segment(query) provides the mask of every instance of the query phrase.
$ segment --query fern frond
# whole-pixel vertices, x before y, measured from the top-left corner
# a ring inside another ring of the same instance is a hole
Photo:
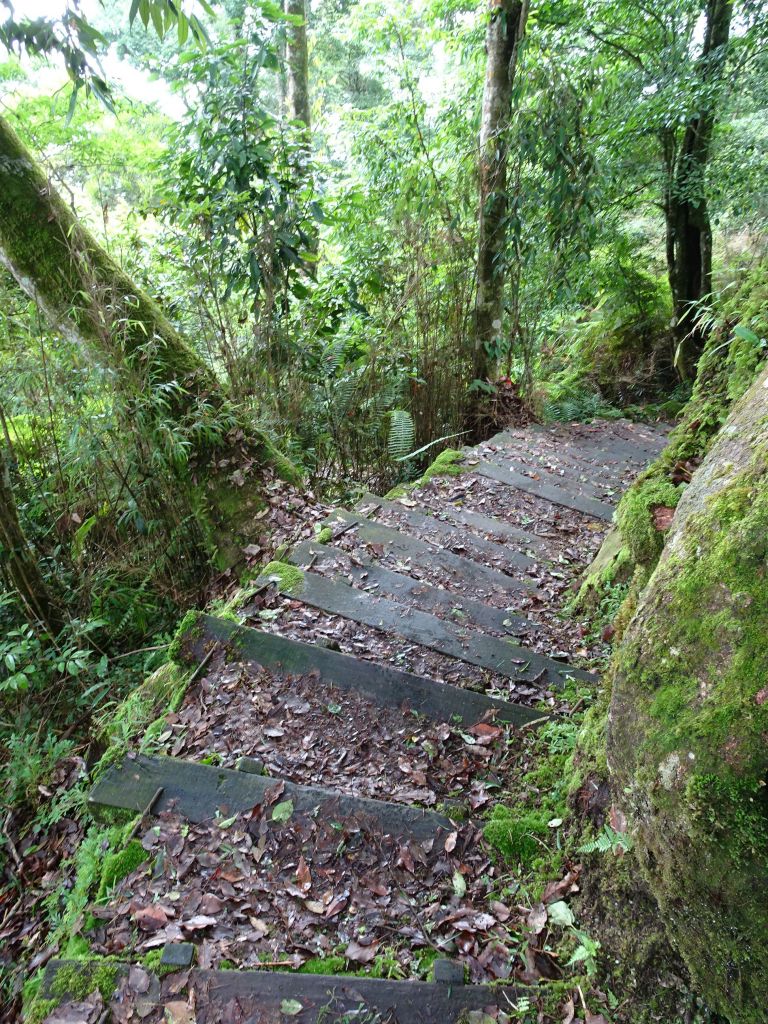
[[[388,436],[388,453],[393,460],[400,459],[409,454],[413,447],[415,440],[415,426],[412,416],[407,410],[395,409],[390,412],[390,422]]]

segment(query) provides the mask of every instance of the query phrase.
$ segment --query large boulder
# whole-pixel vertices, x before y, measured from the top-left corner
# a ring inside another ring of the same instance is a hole
[[[734,1022],[764,1022],[768,1011],[768,622],[768,372],[763,372],[734,408],[680,501],[661,556],[615,657],[608,731],[608,760],[616,794],[634,830],[638,855],[669,934],[685,960],[698,990],[713,1008]]]

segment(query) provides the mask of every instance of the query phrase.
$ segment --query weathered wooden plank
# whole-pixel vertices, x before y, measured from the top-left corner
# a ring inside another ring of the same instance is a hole
[[[523,647],[513,645],[506,641],[442,620],[431,614],[403,606],[357,589],[341,582],[310,572],[304,574],[301,587],[292,586],[290,593],[292,597],[324,612],[341,616],[382,631],[394,634],[449,656],[519,681],[541,682],[549,686],[562,686],[566,676],[594,679],[589,673],[568,666]],[[256,582],[266,582],[266,577]]]
[[[421,610],[436,613],[460,624],[467,624],[502,635],[538,632],[541,626],[507,610],[491,606],[430,584],[424,581],[389,569],[368,558],[361,558],[362,566],[350,564],[342,569],[336,569],[333,563],[341,557],[337,548],[310,541],[306,541],[296,546],[287,557],[290,562],[304,568],[317,567],[323,569],[323,573],[337,579],[350,581],[367,591],[379,596],[389,597],[400,603],[412,603]]]
[[[129,755],[106,771],[93,787],[87,801],[91,812],[119,809],[142,813],[158,790],[162,790],[153,807],[153,814],[172,810],[194,823],[249,810],[264,801],[279,779],[169,757],[154,757],[139,754]],[[337,819],[353,818],[363,827],[395,836],[409,836],[419,839],[431,838],[442,829],[451,829],[451,822],[446,816],[412,806],[353,796],[316,786],[304,786],[284,780],[280,800],[293,802],[294,814],[314,816],[320,813],[326,818]]]
[[[379,509],[392,512],[404,521],[405,525],[396,527],[409,533],[413,531],[417,537],[422,533],[431,534],[435,540],[446,548],[473,560],[497,566],[505,563],[516,568],[524,570],[532,568],[536,563],[529,555],[459,529],[455,523],[445,521],[418,508],[408,507],[397,501],[390,501],[367,492],[353,510],[375,522],[380,521]]]
[[[384,707],[407,707],[436,721],[460,720],[465,723],[475,723],[493,713],[497,721],[521,725],[547,717],[545,712],[386,666],[363,660],[316,645],[293,640],[206,615],[199,618],[199,630],[185,642],[185,654],[191,660],[201,661],[212,642],[224,643],[236,658],[290,674],[304,675],[317,671],[319,680],[349,692],[358,692]]]
[[[366,544],[380,544],[384,550],[401,561],[411,561],[417,565],[427,565],[439,571],[467,591],[477,593],[485,589],[501,594],[524,590],[534,593],[538,590],[534,582],[527,578],[516,578],[478,562],[397,530],[369,520],[362,516],[343,510],[338,510],[322,524],[335,532],[352,524],[360,540]]]
[[[552,503],[575,510],[607,522],[613,522],[614,508],[605,502],[568,491],[563,488],[526,476],[486,459],[479,459],[477,464],[468,466],[472,471],[488,478],[534,495]]]

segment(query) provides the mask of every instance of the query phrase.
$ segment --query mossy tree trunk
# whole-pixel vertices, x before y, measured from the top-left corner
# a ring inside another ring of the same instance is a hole
[[[286,89],[286,98],[289,116],[293,119],[302,122],[305,127],[305,137],[308,149],[310,140],[311,123],[308,66],[307,25],[307,7],[306,0],[285,0],[285,13],[294,19],[287,26],[285,53],[287,78]]]
[[[20,524],[12,486],[9,454],[4,445],[0,442],[0,567],[6,583],[18,595],[28,620],[35,626],[42,626],[51,634],[58,633],[63,621],[61,609],[42,577],[37,560],[25,537]]]
[[[669,934],[684,958],[700,993],[734,1024],[763,1022],[768,989],[768,641],[768,370],[737,403],[681,499],[662,554],[615,657],[608,731],[608,759],[616,796],[635,831],[638,854]]]
[[[503,263],[506,238],[508,145],[506,134],[509,121],[518,51],[526,26],[528,7],[527,0],[490,0],[488,25],[486,33],[486,66],[479,146],[479,206],[477,268],[477,290],[475,312],[473,373],[476,379],[486,380],[493,376],[496,360],[495,354],[502,334],[505,277]]]
[[[149,394],[150,390],[162,399],[157,404],[158,419],[169,418],[191,428],[201,415],[236,422],[216,377],[152,299],[125,274],[72,213],[10,125],[0,117],[0,262],[7,267],[21,288],[36,302],[54,326],[115,371],[116,384],[127,397]],[[227,547],[232,539],[247,535],[248,503],[244,496],[253,497],[253,487],[243,487],[243,476],[252,473],[251,484],[264,462],[275,461],[276,454],[261,434],[245,425],[217,442],[210,431],[190,430],[193,507],[211,512],[216,545]],[[282,475],[297,478],[283,459]]]
[[[665,133],[662,141],[667,178],[664,202],[668,274],[674,309],[673,331],[678,348],[677,367],[684,380],[694,377],[697,360],[703,350],[706,338],[696,318],[695,304],[712,291],[712,231],[706,193],[706,177],[716,116],[718,90],[723,74],[733,12],[733,0],[707,0],[705,12],[705,31],[701,54],[696,69],[699,90],[698,109],[686,126],[682,140],[678,147],[672,131]]]

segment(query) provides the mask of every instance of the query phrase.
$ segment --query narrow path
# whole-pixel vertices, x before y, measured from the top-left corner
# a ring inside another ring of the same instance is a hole
[[[510,950],[515,912],[502,898],[504,872],[483,840],[483,815],[504,788],[513,759],[513,734],[565,709],[563,689],[569,677],[590,684],[599,647],[589,644],[561,614],[571,587],[600,545],[622,490],[665,443],[665,429],[621,422],[509,430],[465,453],[460,466],[395,500],[367,493],[356,508],[333,513],[320,540],[300,543],[274,571],[258,579],[240,610],[240,622],[202,615],[183,641],[186,660],[204,667],[162,729],[99,779],[89,799],[93,813],[145,813],[136,834],[145,858],[94,907],[86,934],[92,954],[121,958],[111,1013],[115,1021],[343,1021],[453,1024],[473,1010],[495,1013],[524,990]],[[104,999],[95,994],[81,1019],[98,1021]],[[146,956],[160,950],[169,973],[150,969]],[[64,973],[55,960],[46,973],[48,991]]]

